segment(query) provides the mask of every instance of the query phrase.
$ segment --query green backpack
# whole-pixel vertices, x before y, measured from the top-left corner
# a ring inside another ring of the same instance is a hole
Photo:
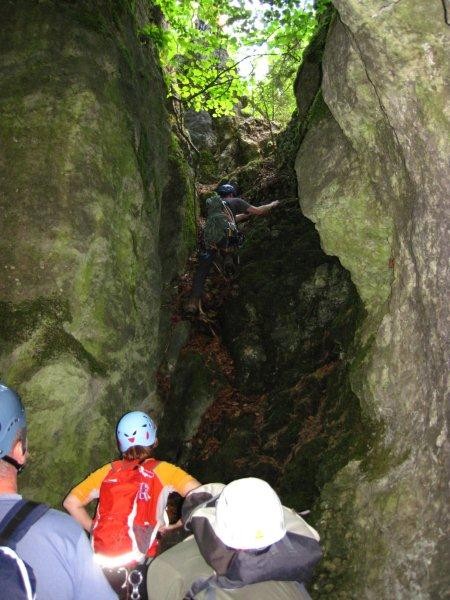
[[[206,203],[208,214],[203,233],[204,237],[205,246],[225,246],[230,238],[237,234],[237,230],[235,225],[231,223],[223,211],[223,202],[219,195],[215,195],[207,199]]]

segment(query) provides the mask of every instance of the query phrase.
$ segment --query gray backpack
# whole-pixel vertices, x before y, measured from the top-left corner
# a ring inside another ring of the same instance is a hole
[[[227,247],[232,239],[236,237],[238,233],[235,223],[230,221],[224,211],[224,204],[222,199],[217,194],[207,199],[206,203],[208,214],[203,233],[204,241],[206,247]]]

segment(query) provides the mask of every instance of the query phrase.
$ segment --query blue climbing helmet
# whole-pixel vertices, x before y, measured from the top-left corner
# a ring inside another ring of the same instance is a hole
[[[26,427],[25,409],[18,394],[4,384],[0,383],[0,459],[6,459],[9,463],[11,458],[7,456],[12,449],[13,444],[16,439],[19,432]]]
[[[236,189],[232,184],[228,183],[217,186],[219,187],[215,190],[219,195],[219,196],[223,197],[227,196],[231,194],[235,196],[236,194]]]
[[[124,415],[119,421],[117,425],[116,433],[119,447],[121,452],[125,452],[130,448],[136,446],[142,446],[146,447],[151,446],[156,442],[156,433],[157,429],[155,424],[151,418],[145,413],[141,411],[132,411]]]

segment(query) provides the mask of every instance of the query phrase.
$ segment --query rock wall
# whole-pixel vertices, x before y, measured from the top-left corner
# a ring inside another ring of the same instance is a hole
[[[296,79],[300,122],[292,137],[301,141],[296,163],[300,203],[304,214],[315,223],[323,251],[311,226],[289,202],[249,231],[238,291],[219,318],[236,366],[237,386],[224,391],[223,412],[217,411],[194,441],[189,459],[204,480],[255,474],[274,482],[286,502],[303,509],[322,490],[319,504],[325,559],[313,593],[323,598],[442,598],[448,593],[446,480],[448,472],[447,399],[448,248],[446,244],[448,183],[448,29],[441,0],[333,0],[338,13],[320,31]],[[160,410],[155,390],[155,370],[165,349],[172,356],[176,375],[173,398],[195,402],[179,411],[184,443],[192,434],[226,377],[214,366],[206,376],[201,352],[180,353],[190,331],[184,323],[172,327],[165,302],[179,265],[184,261],[194,228],[190,172],[171,130],[162,77],[151,47],[139,42],[139,26],[150,18],[150,4],[123,0],[39,1],[18,0],[0,5],[2,32],[0,43],[0,169],[2,221],[0,239],[0,379],[17,388],[27,404],[30,423],[31,466],[22,483],[24,493],[58,504],[72,484],[112,455],[115,419],[127,409]],[[235,176],[260,187],[255,200],[265,200],[291,188],[255,163]],[[232,169],[260,155],[243,136]],[[177,329],[166,348],[166,333]],[[223,147],[210,163],[215,169]]]
[[[189,133],[190,139],[199,154],[195,153],[197,165],[197,182],[204,184],[215,184],[223,178],[227,179],[231,173],[240,167],[244,167],[251,161],[257,162],[271,154],[274,148],[275,135],[279,132],[279,127],[276,123],[270,124],[260,118],[245,116],[238,111],[235,116],[219,117],[213,117],[206,111],[196,112],[188,109],[183,116],[184,125]]]
[[[274,486],[286,504],[298,510],[312,509],[322,486],[346,463],[349,456],[360,457],[364,455],[366,439],[361,423],[358,403],[348,384],[347,357],[361,309],[361,302],[347,272],[335,257],[329,257],[321,250],[318,236],[311,222],[302,215],[295,200],[283,199],[280,206],[269,215],[247,225],[245,243],[240,253],[241,265],[237,290],[228,298],[220,314],[223,338],[233,358],[235,373],[234,383],[243,397],[236,397],[234,407],[222,411],[216,425],[209,428],[208,435],[217,441],[216,451],[204,460],[198,439],[194,441],[190,466],[207,481],[220,473],[225,480],[253,475],[264,478]],[[200,432],[200,441],[206,437]]]
[[[162,290],[185,259],[193,234],[191,173],[171,132],[161,72],[152,48],[139,42],[139,27],[150,18],[148,3],[120,1],[32,1],[2,2],[0,13],[2,25],[0,69],[2,84],[0,94],[0,166],[2,227],[0,238],[0,378],[23,395],[30,421],[31,466],[22,484],[23,491],[58,505],[72,484],[112,455],[114,448],[114,423],[123,411],[138,408],[156,410],[154,374],[157,367]]]
[[[448,569],[448,501],[446,484],[449,470],[448,417],[448,264],[449,74],[448,62],[449,32],[441,1],[332,0],[337,11],[328,33],[322,60],[323,80],[303,122],[303,139],[296,162],[300,202],[303,212],[315,222],[325,252],[336,255],[349,271],[369,314],[355,337],[359,349],[353,360],[351,381],[367,425],[375,435],[366,459],[350,462],[322,492],[320,529],[324,536],[326,556],[316,589],[319,597],[346,598],[445,598],[450,588]],[[311,89],[302,83],[307,74],[303,68],[297,80],[297,96]]]

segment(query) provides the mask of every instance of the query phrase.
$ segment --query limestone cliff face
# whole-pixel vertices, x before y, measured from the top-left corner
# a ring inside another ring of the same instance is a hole
[[[150,18],[147,3],[109,2],[27,2],[1,3],[1,19],[0,166],[2,228],[0,238],[1,277],[0,282],[0,378],[22,393],[30,419],[31,466],[24,491],[38,494],[57,504],[72,484],[111,455],[114,445],[114,422],[123,411],[137,408],[154,409],[154,373],[157,362],[162,287],[184,259],[191,234],[187,215],[192,197],[189,176],[170,128],[161,73],[151,48],[138,43],[139,26]]]
[[[317,588],[325,598],[443,598],[449,589],[445,533],[448,529],[448,512],[445,494],[449,452],[446,410],[448,355],[448,237],[449,158],[448,65],[449,33],[441,0],[431,2],[355,0],[333,0],[338,13],[332,20],[324,49],[322,85],[314,98],[306,84],[310,107],[304,122],[304,137],[296,161],[300,202],[303,212],[315,222],[325,252],[336,255],[349,271],[369,314],[357,337],[360,350],[352,363],[352,390],[358,395],[365,420],[377,434],[366,460],[350,462],[322,492],[322,525],[327,559]],[[301,71],[297,83],[297,95],[304,101]]]
[[[321,250],[318,236],[311,222],[300,213],[296,198],[284,198],[274,212],[245,225],[246,238],[240,253],[241,267],[236,281],[224,283],[220,276],[211,275],[208,285],[217,286],[213,294],[216,299],[223,293],[226,299],[217,306],[217,318],[208,330],[205,321],[193,321],[190,342],[182,351],[176,366],[168,365],[162,396],[165,407],[165,416],[161,424],[163,454],[186,462],[188,469],[202,481],[228,481],[238,477],[261,476],[277,489],[285,503],[300,511],[312,508],[321,488],[350,458],[365,456],[367,436],[361,424],[358,401],[348,382],[347,359],[361,309],[361,302],[347,272],[335,257],[328,256]],[[211,317],[211,297],[205,294],[204,308]],[[180,336],[182,320],[173,333],[173,341]],[[267,171],[262,167],[257,181],[261,182]],[[172,363],[173,350],[169,350],[168,363]],[[266,200],[270,197],[266,187]]]
[[[448,246],[446,241],[448,189],[448,29],[441,0],[333,0],[337,12],[320,32],[307,53],[296,83],[300,123],[280,146],[283,161],[272,177],[265,164],[241,165],[257,157],[243,135],[230,164],[244,192],[253,188],[255,201],[283,198],[278,211],[248,226],[239,281],[218,319],[235,366],[236,380],[230,383],[230,359],[216,351],[218,365],[208,366],[204,337],[196,337],[182,354],[191,326],[185,321],[170,323],[163,305],[173,276],[184,260],[194,231],[190,173],[170,128],[161,73],[151,47],[139,42],[139,26],[150,19],[148,3],[123,0],[17,0],[0,4],[2,31],[0,42],[0,213],[0,379],[17,388],[24,397],[30,420],[31,465],[21,490],[57,505],[72,484],[112,455],[115,421],[124,410],[140,408],[158,412],[154,376],[164,350],[169,374],[174,371],[166,428],[177,435],[165,439],[191,461],[192,472],[207,481],[259,474],[277,486],[285,502],[299,508],[310,507],[321,491],[319,506],[325,559],[313,593],[323,598],[441,598],[450,590],[445,548],[448,516],[445,492],[448,442],[445,402],[447,398]],[[292,197],[291,148],[300,135],[296,167],[301,208],[317,229],[300,214]],[[222,394],[222,402],[187,450],[207,408]]]
[[[199,183],[208,184],[215,183],[241,167],[245,167],[251,161],[258,161],[269,155],[273,149],[275,136],[279,131],[279,126],[267,123],[263,120],[255,117],[246,117],[238,112],[235,116],[213,117],[206,111],[196,112],[188,109],[184,114],[184,124],[194,145],[198,151],[198,166],[197,175]]]

